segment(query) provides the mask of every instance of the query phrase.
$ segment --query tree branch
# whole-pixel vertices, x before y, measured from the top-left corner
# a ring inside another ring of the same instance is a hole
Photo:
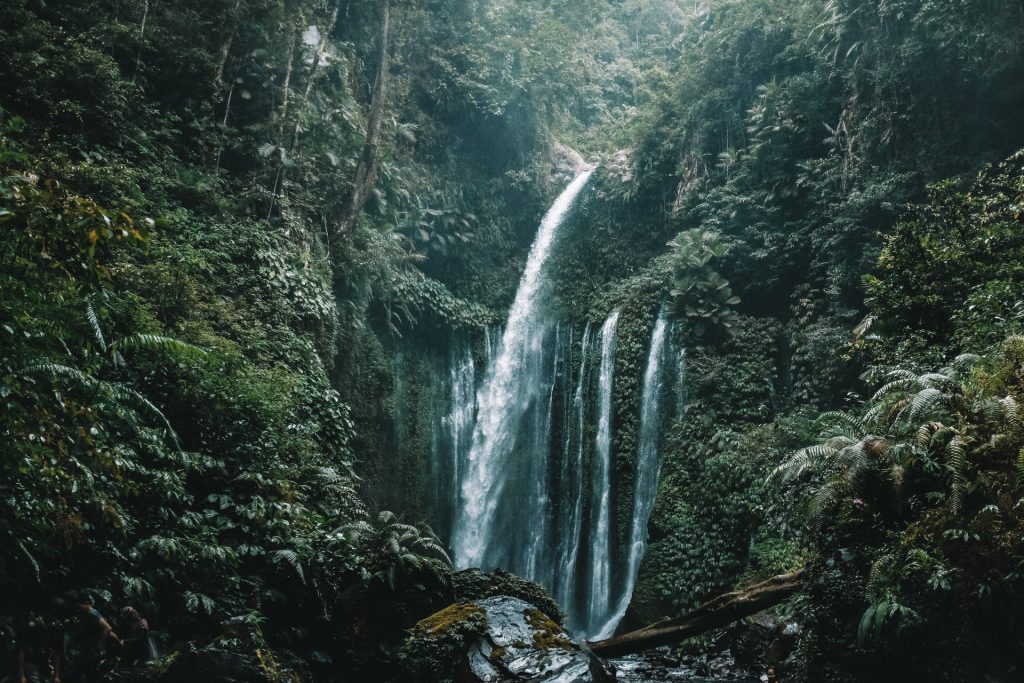
[[[638,630],[608,639],[588,644],[594,653],[603,657],[613,657],[636,653],[677,642],[723,626],[783,602],[796,592],[800,585],[803,569],[789,574],[779,575],[744,589],[724,594],[713,599],[687,614],[674,619],[665,619]]]

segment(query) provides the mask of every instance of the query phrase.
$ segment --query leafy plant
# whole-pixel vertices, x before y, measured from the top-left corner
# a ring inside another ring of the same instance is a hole
[[[735,314],[732,307],[740,303],[740,298],[734,295],[728,281],[717,271],[717,265],[728,252],[728,246],[718,233],[692,229],[681,233],[669,244],[673,249],[672,271],[673,275],[673,287],[671,291],[676,315],[686,321],[687,329],[698,339],[718,329],[729,330],[735,322]]]

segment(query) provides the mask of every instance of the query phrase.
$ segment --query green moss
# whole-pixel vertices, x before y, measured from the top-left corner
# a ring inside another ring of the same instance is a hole
[[[456,627],[481,621],[486,618],[486,612],[481,608],[471,603],[456,603],[420,621],[416,626],[416,634],[422,636],[430,638],[438,638],[443,637]]]
[[[542,611],[535,609],[529,609],[524,612],[526,620],[536,631],[533,638],[532,648],[545,651],[553,649],[558,649],[570,651],[574,649],[571,642],[559,625],[549,618]]]

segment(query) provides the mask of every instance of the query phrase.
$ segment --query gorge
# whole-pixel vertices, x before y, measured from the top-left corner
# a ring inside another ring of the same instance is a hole
[[[0,661],[0,680],[77,680],[76,667],[121,683],[215,683],[542,681],[758,680],[771,669],[783,681],[1021,681],[1024,555],[1024,3],[987,0],[6,0],[0,10]],[[79,622],[119,636],[79,646]],[[145,623],[160,642],[159,657],[146,647]]]

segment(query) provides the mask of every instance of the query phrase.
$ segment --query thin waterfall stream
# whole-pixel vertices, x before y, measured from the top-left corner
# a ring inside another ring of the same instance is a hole
[[[611,521],[611,505],[612,427],[613,412],[612,397],[614,374],[614,358],[617,326],[620,313],[615,310],[601,328],[601,359],[598,388],[598,425],[592,468],[590,556],[590,575],[583,631],[589,635],[599,635],[599,625],[606,618],[609,608],[612,576]]]
[[[636,466],[632,523],[630,531],[625,585],[615,611],[604,625],[597,632],[597,639],[611,637],[627,611],[635,586],[640,563],[647,544],[647,525],[654,503],[660,469],[659,444],[661,420],[662,370],[668,327],[663,306],[653,331],[643,380],[639,438]]]

